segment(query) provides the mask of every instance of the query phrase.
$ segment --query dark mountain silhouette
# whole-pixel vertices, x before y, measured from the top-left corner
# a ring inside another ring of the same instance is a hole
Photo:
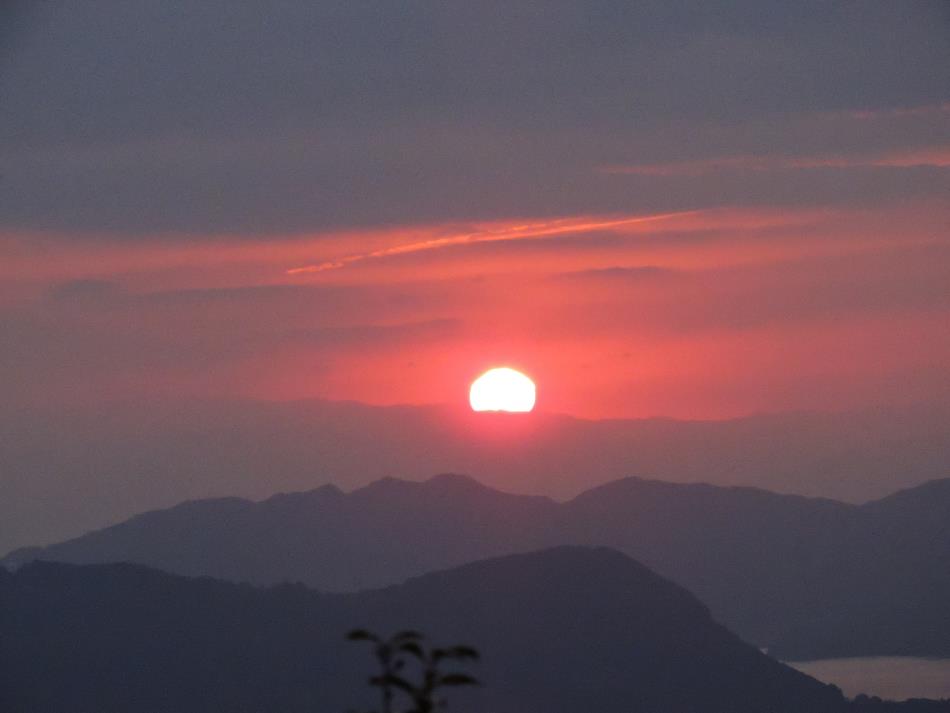
[[[6,561],[13,564],[35,558],[80,563],[135,562],[186,575],[203,575],[262,584],[299,580],[322,590],[348,591],[391,584],[412,576],[490,556],[540,547],[551,539],[545,534],[558,505],[547,498],[506,494],[492,490],[465,476],[441,475],[424,483],[384,479],[347,495],[330,485],[306,493],[279,494],[259,503],[233,498],[191,501],[163,511],[154,511],[62,544],[13,552]]]
[[[486,557],[562,544],[603,545],[623,551],[696,593],[729,628],[780,657],[796,659],[856,655],[950,656],[950,481],[937,481],[861,506],[745,488],[626,479],[590,490],[567,503],[494,491],[465,476],[442,475],[423,483],[386,479],[346,495],[334,487],[274,497],[259,503],[232,498],[189,502],[167,510],[147,513],[115,526],[58,545],[12,553],[5,562],[14,565],[36,558],[81,563],[131,561],[186,575],[203,575],[262,584],[299,580],[322,590],[345,591],[390,584],[416,575]]]
[[[785,632],[777,643],[776,652],[788,658],[807,658],[845,656],[865,654],[950,656],[950,478],[899,492],[859,508],[865,525],[844,533],[835,557],[829,558],[811,573],[818,594],[812,616],[803,618]]]
[[[483,689],[459,691],[453,697],[453,710],[510,713],[568,713],[602,711],[760,713],[823,713],[848,709],[839,691],[773,660],[714,622],[705,606],[686,591],[611,549],[558,548],[479,562],[413,579],[400,586],[348,595],[320,594],[297,584],[261,589],[204,578],[188,579],[133,565],[72,565],[37,562],[0,577],[0,708],[21,713],[68,710],[74,713],[228,711],[337,711],[374,702],[364,682],[371,667],[364,649],[343,641],[344,632],[356,625],[386,632],[409,625],[453,642],[476,645],[485,659],[475,672],[486,685]]]
[[[467,408],[411,406],[378,407],[359,403],[312,400],[283,403],[236,401],[140,402],[74,405],[68,408],[0,411],[0,553],[22,546],[55,542],[125,519],[143,511],[171,506],[183,500],[231,495],[260,500],[280,491],[303,491],[331,482],[349,491],[386,476],[413,479],[448,471],[471,473],[491,487],[566,499],[597,485],[635,474],[667,481],[753,486],[775,491],[861,502],[947,474],[950,463],[950,408],[938,406],[831,413],[762,414],[721,421],[642,419],[589,420],[541,412],[529,414],[474,414]]]

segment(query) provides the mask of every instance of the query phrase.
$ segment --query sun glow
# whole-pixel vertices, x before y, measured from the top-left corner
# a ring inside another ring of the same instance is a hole
[[[480,376],[472,384],[470,390],[470,404],[474,411],[530,412],[534,407],[536,399],[536,387],[532,380],[518,371],[505,367],[491,369]]]

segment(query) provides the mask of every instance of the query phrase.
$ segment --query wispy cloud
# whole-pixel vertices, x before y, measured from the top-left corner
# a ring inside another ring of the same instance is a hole
[[[575,217],[521,224],[508,224],[501,226],[489,226],[461,233],[422,240],[363,253],[352,254],[334,260],[288,269],[285,274],[291,275],[322,272],[341,268],[356,262],[393,256],[439,249],[456,245],[544,238],[571,233],[582,233],[609,230],[644,223],[659,221],[694,214],[699,211],[681,211],[672,213],[618,218]]]
[[[938,114],[950,114],[950,102],[943,102],[936,104],[929,104],[916,106],[878,109],[865,109],[848,112],[848,115],[853,118],[864,120],[888,117],[908,117],[928,116]]]
[[[758,172],[801,169],[827,168],[905,167],[922,166],[943,168],[950,167],[950,146],[937,146],[927,148],[879,153],[871,155],[844,156],[838,155],[797,157],[791,156],[758,156],[750,155],[728,156],[687,161],[601,166],[599,172],[606,174],[663,177],[697,177],[725,171],[754,171]]]

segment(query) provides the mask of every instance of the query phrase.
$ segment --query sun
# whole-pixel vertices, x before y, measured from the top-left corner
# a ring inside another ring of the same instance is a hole
[[[534,382],[525,375],[511,368],[501,367],[491,369],[482,374],[472,383],[469,394],[471,407],[474,411],[530,412],[534,407],[536,399],[536,388]]]

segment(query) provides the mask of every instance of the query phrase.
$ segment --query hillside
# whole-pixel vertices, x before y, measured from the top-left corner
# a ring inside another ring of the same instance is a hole
[[[299,581],[322,590],[349,591],[395,583],[416,575],[486,557],[563,544],[607,546],[621,550],[688,588],[710,606],[716,618],[749,640],[789,659],[874,654],[950,655],[950,498],[946,481],[937,481],[861,506],[745,488],[626,479],[590,490],[566,503],[496,491],[463,476],[442,475],[423,483],[387,479],[347,494],[328,486],[311,492],[279,495],[258,503],[236,499],[196,501],[153,512],[61,544],[12,553],[5,562],[14,565],[37,558],[78,563],[130,561],[185,575],[204,575],[259,584]]]
[[[411,625],[450,643],[466,642],[480,648],[484,660],[476,672],[486,686],[453,695],[453,711],[493,710],[499,713],[575,713],[579,710],[635,710],[651,713],[731,712],[821,713],[844,709],[841,693],[775,661],[713,622],[706,607],[684,590],[623,555],[606,549],[561,548],[485,561],[416,578],[400,586],[350,595],[323,595],[295,585],[261,589],[208,579],[189,579],[131,565],[78,566],[37,562],[0,578],[0,689],[7,711],[71,710],[77,713],[229,711],[338,711],[372,704],[363,682],[371,661],[364,647],[342,641],[347,628],[361,625],[385,632]]]

